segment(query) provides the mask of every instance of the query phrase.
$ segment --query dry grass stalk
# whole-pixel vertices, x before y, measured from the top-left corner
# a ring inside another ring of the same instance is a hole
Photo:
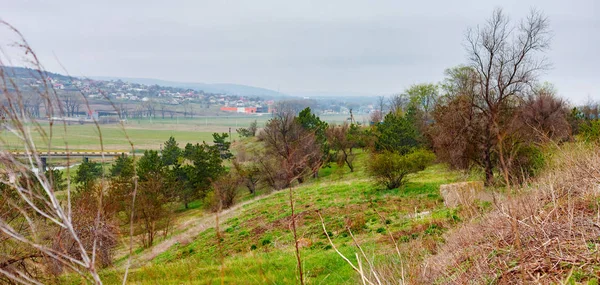
[[[494,211],[455,230],[447,235],[447,242],[441,248],[437,254],[429,258],[424,265],[420,282],[428,283],[461,284],[469,282],[481,283],[494,282],[500,284],[529,283],[561,283],[575,271],[584,279],[595,277],[594,264],[600,263],[598,252],[600,244],[597,238],[600,233],[600,209],[598,203],[600,192],[600,149],[588,146],[573,144],[568,144],[559,149],[547,172],[538,179],[536,183],[520,190],[521,194],[497,203]],[[516,245],[518,237],[520,244]]]
[[[6,132],[17,141],[17,146],[24,151],[22,157],[10,150],[16,145],[5,138],[0,138],[0,223],[0,242],[2,246],[2,256],[0,260],[0,281],[11,283],[32,284],[40,284],[46,281],[52,268],[63,268],[80,275],[91,283],[102,284],[98,271],[98,263],[106,261],[106,244],[113,244],[104,234],[114,229],[108,228],[102,210],[104,206],[103,199],[107,184],[103,176],[98,185],[100,189],[92,201],[97,205],[90,205],[90,209],[96,209],[91,222],[73,218],[73,214],[80,209],[74,209],[72,190],[69,172],[71,158],[67,156],[66,198],[59,198],[53,175],[44,173],[45,159],[51,151],[57,149],[53,142],[58,133],[63,135],[64,151],[69,154],[69,148],[66,140],[67,124],[64,118],[68,112],[72,112],[53,87],[48,76],[36,55],[23,36],[17,29],[4,21],[0,21],[1,32],[6,32],[9,43],[0,45],[0,130]],[[8,66],[25,66],[29,68],[29,76],[37,81],[38,87],[24,88],[10,72]],[[98,132],[98,139],[102,162],[105,162],[102,134],[99,124],[94,120],[95,127]],[[91,107],[80,91],[77,95],[91,114]],[[33,112],[27,98],[36,98],[37,106]],[[45,119],[41,119],[40,110],[44,111]],[[129,138],[125,135],[131,146],[134,147]],[[11,61],[18,57],[19,62]],[[39,136],[42,143],[37,143]],[[58,240],[61,244],[52,243]],[[130,253],[133,246],[130,242]]]

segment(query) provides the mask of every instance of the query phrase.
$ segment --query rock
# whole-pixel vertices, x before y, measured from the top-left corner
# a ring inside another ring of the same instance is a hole
[[[440,186],[440,193],[444,200],[444,204],[448,207],[455,207],[459,205],[471,205],[474,201],[479,199],[483,196],[484,192],[484,183],[481,181],[471,181],[467,182],[462,182],[449,184],[445,184]]]
[[[432,213],[429,211],[423,211],[425,212],[415,213],[413,216],[413,217],[419,219],[417,218],[422,218],[430,215]]]

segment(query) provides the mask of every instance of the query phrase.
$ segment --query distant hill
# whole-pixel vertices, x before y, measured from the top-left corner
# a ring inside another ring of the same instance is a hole
[[[158,85],[168,87],[191,89],[208,93],[214,93],[230,95],[249,96],[257,96],[266,99],[282,99],[295,97],[272,90],[258,87],[236,84],[222,83],[214,84],[200,83],[180,82],[146,78],[134,78],[120,77],[98,76],[91,77],[77,76],[68,76],[56,73],[45,71],[45,74],[53,78],[65,81],[69,81],[73,78],[82,79],[89,78],[89,79],[105,81],[114,80],[121,80],[125,82],[135,83],[149,85]],[[40,78],[37,70],[22,67],[0,66],[9,77],[20,78]]]
[[[371,93],[351,92],[342,92],[320,91],[305,91],[303,92],[290,92],[290,95],[300,97],[313,99],[320,100],[329,100],[350,102],[364,104],[370,104],[375,102],[377,97],[376,95]]]
[[[264,88],[235,84],[221,83],[217,84],[197,83],[181,82],[162,80],[158,79],[144,78],[111,77],[96,76],[89,78],[99,80],[120,80],[139,84],[169,86],[181,88],[187,88],[210,93],[221,93],[229,95],[252,96],[259,96],[266,99],[280,99],[289,98],[289,95],[272,90]]]
[[[9,77],[18,78],[34,78],[39,79],[40,75],[38,70],[29,68],[12,66],[0,66]],[[44,71],[43,74],[56,79],[63,80],[70,80],[72,77],[52,72]]]

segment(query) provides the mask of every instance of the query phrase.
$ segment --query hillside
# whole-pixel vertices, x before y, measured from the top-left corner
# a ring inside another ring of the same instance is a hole
[[[301,251],[303,263],[309,283],[355,284],[358,280],[355,272],[332,248],[324,234],[317,210],[323,217],[329,234],[336,246],[354,262],[359,249],[355,247],[355,241],[378,266],[390,262],[399,266],[391,272],[382,268],[389,279],[397,278],[402,267],[388,234],[388,230],[399,241],[404,253],[413,256],[409,259],[418,262],[430,251],[424,247],[422,251],[404,251],[416,243],[434,245],[448,229],[460,221],[458,211],[444,207],[438,189],[440,184],[462,180],[467,178],[440,165],[433,166],[422,172],[415,174],[405,187],[391,191],[383,191],[365,176],[363,165],[368,156],[362,153],[359,158],[360,166],[355,173],[336,166],[322,170],[319,179],[294,188],[294,199],[298,217],[298,231],[303,243]],[[216,236],[214,214],[205,214],[201,211],[191,210],[179,214],[177,233],[152,248],[136,252],[128,281],[134,284],[180,284],[185,281],[195,284],[218,283],[220,276],[219,256],[223,255],[225,283],[233,284],[295,283],[294,241],[289,228],[290,218],[289,193],[286,189],[255,198],[246,195],[247,201],[220,215],[222,240],[218,242]],[[115,268],[103,272],[107,284],[119,284],[126,257],[121,256]],[[345,230],[346,225],[350,228],[354,238]]]
[[[15,78],[39,78],[40,72],[41,71],[29,68],[21,67],[5,66],[1,66],[2,70],[6,73],[8,77]],[[73,77],[47,71],[43,71],[42,74],[47,76],[51,78],[62,80],[69,80]]]
[[[144,78],[114,77],[100,76],[94,76],[90,78],[101,80],[120,80],[135,83],[149,85],[171,86],[174,87],[187,89],[191,89],[208,93],[222,94],[242,96],[259,96],[268,99],[279,99],[288,98],[291,96],[273,90],[257,87],[237,84],[225,83],[201,83],[183,82],[162,80],[158,79]]]
[[[469,180],[469,176],[449,170],[443,165],[435,165],[411,176],[410,182],[401,188],[390,191],[381,189],[365,176],[363,167],[368,154],[360,154],[356,173],[336,166],[321,170],[319,179],[293,188],[304,272],[308,284],[355,284],[360,282],[359,276],[336,251],[335,247],[356,266],[358,258],[372,279],[374,271],[384,284],[403,279],[410,284],[463,284],[469,280],[477,280],[476,283],[513,284],[523,278],[548,281],[552,280],[575,284],[582,281],[597,280],[598,242],[597,199],[591,193],[598,184],[598,152],[586,146],[567,145],[551,162],[547,171],[532,185],[516,190],[518,194],[505,196],[494,190],[494,202],[478,202],[467,207],[446,208],[439,192],[440,184]],[[218,214],[220,239],[216,232],[217,215],[194,209],[179,212],[175,233],[150,248],[136,250],[128,279],[129,284],[230,284],[291,284],[297,282],[293,238],[290,228],[290,191],[282,190],[257,196],[245,195],[241,203]],[[122,251],[113,267],[101,272],[106,284],[120,284],[128,255]],[[517,214],[522,224],[517,226],[518,237],[524,245],[522,249],[514,247],[515,232],[509,220]],[[520,275],[522,263],[528,274],[540,272],[536,275],[524,277]],[[578,188],[569,194],[563,192],[574,185]],[[325,226],[334,246],[322,231]],[[319,214],[324,218],[324,225],[320,222]]]

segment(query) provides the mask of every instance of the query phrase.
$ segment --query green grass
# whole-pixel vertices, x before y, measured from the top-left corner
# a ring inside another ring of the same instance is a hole
[[[294,191],[299,236],[310,241],[312,245],[301,249],[303,263],[309,284],[354,284],[358,281],[354,272],[331,248],[322,229],[317,210],[322,214],[328,231],[337,247],[352,260],[357,250],[345,228],[349,226],[361,245],[379,259],[393,259],[395,255],[387,234],[387,227],[402,244],[418,238],[439,240],[448,227],[460,221],[456,211],[444,207],[439,192],[439,185],[461,179],[460,174],[449,170],[442,165],[434,165],[421,172],[411,175],[409,182],[399,189],[387,190],[373,184],[364,171],[367,154],[360,153],[356,161],[357,171],[349,173],[347,167],[331,166],[320,171],[320,178],[295,187]],[[204,231],[188,244],[177,244],[159,255],[149,263],[130,272],[129,284],[219,284],[221,279],[219,256],[224,255],[224,281],[229,284],[297,284],[293,237],[289,229],[291,214],[287,188],[239,208],[234,217],[229,219],[221,226],[222,236],[221,245],[217,240],[214,227]],[[107,284],[118,284],[123,273],[120,269],[114,268],[101,272]],[[413,218],[414,213],[429,210],[430,214],[417,219]],[[182,213],[188,218],[201,212],[196,210]]]
[[[223,132],[227,133],[231,130],[234,139],[239,138],[235,129],[249,126],[256,119],[260,128],[273,116],[269,115],[257,116],[239,116],[227,115],[225,116],[210,116],[193,118],[155,119],[130,119],[123,127],[119,124],[101,124],[100,128],[104,150],[117,151],[131,151],[129,138],[135,149],[158,149],[171,136],[175,137],[182,146],[188,143],[199,143],[203,141],[212,142],[212,132]],[[92,124],[81,125],[77,123],[65,126],[61,123],[56,123],[52,130],[51,151],[64,151],[67,146],[74,151],[97,151],[101,150],[100,135],[96,126]],[[0,146],[5,149],[22,150],[24,145],[21,140],[4,130],[0,130]],[[41,150],[47,150],[48,140],[48,135],[42,135],[31,126],[31,132],[35,145]],[[333,116],[323,116],[322,119],[328,122],[338,124],[344,122],[348,116],[344,115],[337,115]],[[49,135],[50,129],[48,123],[40,121],[41,128]]]
[[[125,132],[121,126],[114,124],[101,125],[100,128],[104,150],[115,151],[131,151],[130,140],[135,149],[159,149],[164,142],[171,136],[175,137],[182,147],[187,143],[192,143],[213,142],[212,133],[217,132],[228,132],[228,127],[211,127],[207,128],[193,125],[183,126],[164,124],[152,124],[146,122],[138,125],[135,124],[125,125]],[[73,151],[97,151],[101,150],[100,135],[95,125],[73,125],[67,126],[66,132],[63,127],[53,127],[54,134],[51,141],[51,150],[56,151],[64,151],[67,147]],[[0,133],[1,145],[6,149],[17,150],[21,150],[23,143],[13,135],[4,131]],[[37,148],[43,150],[47,150],[48,140],[37,131],[33,130],[31,133]],[[44,131],[48,133],[50,129],[48,125],[43,125]],[[237,138],[237,133],[232,129],[233,140]]]
[[[296,265],[293,252],[269,251],[257,251],[251,252],[226,259],[224,263],[224,280],[226,284],[296,284]],[[128,279],[129,284],[220,284],[220,264],[217,259],[204,259],[197,257],[182,257],[181,259],[158,266],[152,266],[134,269]],[[356,281],[352,269],[339,261],[339,257],[331,250],[309,249],[303,251],[304,256],[303,263],[307,281],[312,284],[352,284]],[[105,284],[120,284],[122,280],[122,275],[114,271],[103,275]],[[347,246],[341,250],[349,255],[353,250]]]

